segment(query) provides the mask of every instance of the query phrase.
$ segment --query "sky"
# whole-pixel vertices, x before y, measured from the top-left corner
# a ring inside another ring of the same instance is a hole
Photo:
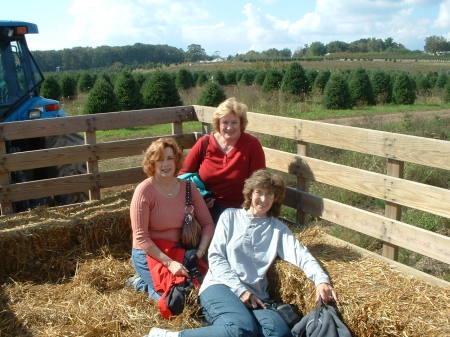
[[[450,0],[245,0],[179,0],[59,0],[19,1],[2,1],[0,20],[17,20],[37,23],[40,34],[29,34],[27,40],[31,50],[57,50],[74,47],[121,46],[138,43],[151,44],[165,44],[186,50],[189,44],[200,44],[208,55],[217,54],[223,57],[252,50],[262,51],[272,48],[280,49],[289,48],[292,52],[317,40],[325,44],[336,40],[350,42],[363,38],[391,38],[412,50],[423,50],[425,38],[432,35],[443,36],[450,41]]]

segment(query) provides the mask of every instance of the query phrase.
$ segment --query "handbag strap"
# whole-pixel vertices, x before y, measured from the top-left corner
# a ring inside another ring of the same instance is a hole
[[[191,189],[191,185],[189,180],[186,180],[186,190],[185,201],[186,209],[193,206],[192,201]]]

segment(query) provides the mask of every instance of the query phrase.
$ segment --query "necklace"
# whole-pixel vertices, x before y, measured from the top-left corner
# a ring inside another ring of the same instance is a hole
[[[161,191],[160,192],[168,197],[174,197],[179,191],[179,183],[177,179],[175,179],[175,184],[167,185],[162,184],[162,183],[155,178],[153,180],[155,183],[157,190]]]

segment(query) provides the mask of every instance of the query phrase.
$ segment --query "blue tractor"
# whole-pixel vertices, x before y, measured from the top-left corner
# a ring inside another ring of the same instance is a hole
[[[0,21],[0,123],[48,118],[65,117],[66,113],[62,109],[59,101],[45,98],[39,95],[39,88],[43,81],[44,77],[27,46],[25,34],[32,33],[39,33],[36,25],[31,23],[15,21]],[[68,135],[16,140],[7,142],[7,153],[36,150],[40,149],[82,144],[84,140],[77,133]],[[12,184],[34,180],[51,178],[81,173],[86,171],[85,165],[81,163],[14,172],[10,173]],[[29,200],[14,203],[14,211],[19,212],[42,204],[51,205],[57,205],[78,202],[86,199],[86,193],[78,193],[76,194],[54,196],[46,198]]]

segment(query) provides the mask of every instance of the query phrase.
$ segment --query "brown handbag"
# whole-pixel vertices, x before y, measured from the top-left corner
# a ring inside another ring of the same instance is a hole
[[[183,222],[180,241],[184,249],[193,249],[197,248],[200,242],[202,228],[196,219],[194,215],[194,207],[192,203],[191,186],[191,182],[186,180],[186,187],[185,210],[186,213]]]

